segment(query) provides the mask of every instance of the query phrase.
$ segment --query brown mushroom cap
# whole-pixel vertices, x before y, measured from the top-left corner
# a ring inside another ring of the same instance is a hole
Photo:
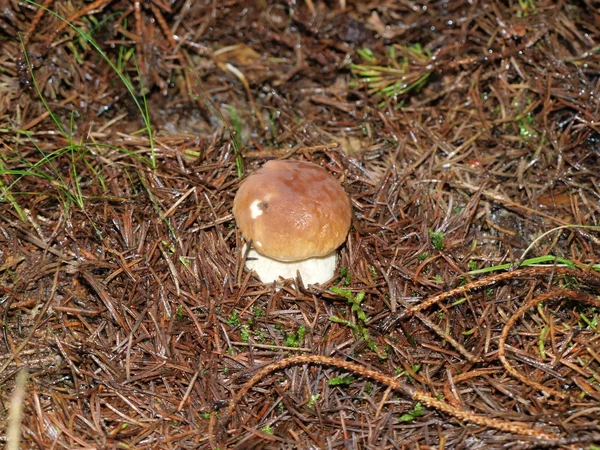
[[[234,198],[233,213],[241,232],[248,241],[252,241],[254,248],[260,253],[268,257],[282,261],[294,261],[328,255],[344,242],[350,227],[352,213],[350,199],[337,180],[324,169],[313,163],[292,160],[280,161],[274,160],[266,163],[243,182]]]

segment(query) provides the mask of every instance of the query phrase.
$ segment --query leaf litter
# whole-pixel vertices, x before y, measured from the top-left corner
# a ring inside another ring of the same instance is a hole
[[[598,82],[599,64],[597,12],[589,3],[521,2],[241,2],[135,2],[100,0],[89,3],[45,0],[42,5],[8,0],[0,20],[0,276],[2,423],[7,424],[11,399],[24,395],[20,420],[21,448],[429,448],[531,448],[536,447],[591,448],[600,441],[596,414],[600,405],[598,187]],[[320,164],[338,178],[351,197],[356,218],[340,257],[340,277],[324,287],[285,282],[280,290],[262,284],[242,268],[241,242],[230,209],[240,178],[272,158],[304,159]],[[15,379],[27,370],[26,392]]]

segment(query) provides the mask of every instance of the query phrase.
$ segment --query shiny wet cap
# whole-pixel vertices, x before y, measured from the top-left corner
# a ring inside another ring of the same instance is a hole
[[[326,256],[339,247],[345,240],[351,224],[352,209],[349,197],[335,178],[323,168],[313,163],[291,160],[274,160],[266,163],[243,181],[234,199],[233,212],[237,224],[246,240],[251,241],[254,248],[265,256],[282,261],[296,261],[314,257]]]

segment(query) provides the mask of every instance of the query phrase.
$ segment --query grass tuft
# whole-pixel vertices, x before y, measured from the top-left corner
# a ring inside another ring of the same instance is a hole
[[[357,51],[358,55],[366,62],[362,64],[354,64],[350,66],[352,72],[359,80],[357,85],[366,88],[368,94],[380,96],[389,99],[397,100],[406,94],[420,91],[426,84],[432,72],[431,54],[429,50],[422,48],[420,44],[412,45],[393,45],[388,48],[388,54],[378,60],[371,50],[367,48]]]

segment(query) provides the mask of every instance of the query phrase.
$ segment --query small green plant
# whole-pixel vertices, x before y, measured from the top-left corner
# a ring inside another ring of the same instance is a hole
[[[540,333],[540,335],[538,339],[538,347],[540,355],[542,359],[545,359],[546,355],[545,348],[545,342],[549,331],[549,327],[548,326],[544,326]]]
[[[161,243],[166,250],[169,254],[174,254],[175,252],[175,247],[172,242],[170,242],[166,240],[162,240]]]
[[[286,336],[284,343],[285,346],[290,347],[295,347],[295,348],[299,347],[303,340],[305,336],[306,332],[306,328],[303,324],[299,328],[297,333],[291,333]]]
[[[185,309],[183,305],[178,305],[176,313],[176,319],[179,321],[183,320],[183,319],[185,316]]]
[[[591,313],[594,314],[592,318],[588,318],[584,313],[580,313],[580,317],[581,321],[577,324],[583,329],[586,325],[595,332],[599,332],[600,312],[595,310]]]
[[[377,278],[377,270],[374,266],[370,265],[368,267],[370,275],[374,278]]]
[[[538,13],[534,0],[518,0],[519,8],[516,12],[517,17],[521,18],[536,14]]]
[[[236,326],[240,325],[239,314],[239,312],[237,311],[233,311],[229,318],[228,318],[226,322],[227,324],[232,326]]]
[[[337,377],[331,378],[327,383],[331,386],[346,386],[351,384],[355,379],[353,376],[344,376],[342,377]]]
[[[430,255],[426,252],[417,255],[417,259],[422,262],[426,260],[429,256]]]
[[[361,308],[361,304],[365,297],[365,291],[360,291],[355,294],[349,289],[345,289],[337,287],[333,287],[329,289],[336,294],[346,299],[352,306],[352,311],[356,313],[358,318],[363,322],[367,322],[367,317],[365,312]]]
[[[271,135],[270,139],[271,145],[275,148],[279,148],[278,136],[278,132],[277,119],[281,113],[279,110],[268,115],[269,123],[269,130]]]
[[[561,279],[563,283],[563,287],[566,289],[579,290],[580,288],[578,279],[575,277],[567,275],[563,275]]]
[[[414,381],[413,377],[411,376],[411,372],[410,372],[399,367],[397,367],[396,369],[395,367],[395,372],[398,377],[404,375],[406,376],[406,379],[408,383],[413,383]],[[412,366],[411,367],[412,373],[417,373],[420,369],[420,365],[416,364]]]
[[[310,399],[307,403],[306,406],[309,408],[313,408],[313,407],[315,404],[320,398],[320,394],[312,394]]]
[[[451,306],[457,306],[464,303],[468,300],[468,297],[461,297],[461,298],[452,303],[451,302]]]
[[[361,291],[354,294],[351,290],[338,287],[333,287],[329,290],[346,299],[351,305],[351,309],[356,315],[357,319],[356,323],[336,316],[332,316],[328,319],[333,322],[342,324],[352,329],[355,335],[362,337],[367,344],[368,347],[377,354],[380,359],[386,359],[387,355],[385,351],[380,349],[375,340],[370,335],[366,326],[367,318],[366,313],[361,309],[361,304],[365,297],[365,292]]]
[[[339,275],[338,279],[336,283],[341,285],[344,286],[349,286],[351,283],[351,277],[348,266],[341,266],[339,271]]]
[[[518,116],[515,121],[516,124],[519,130],[519,134],[521,137],[528,138],[536,137],[538,133],[533,127],[535,124],[535,118],[530,112],[524,116]]]
[[[428,232],[429,238],[432,244],[436,250],[440,251],[444,250],[445,246],[444,241],[445,237],[443,232],[437,232],[430,229]]]
[[[190,262],[192,258],[184,256],[180,256],[179,259],[179,260],[185,267],[189,269],[190,267]]]
[[[260,330],[254,330],[253,333],[257,341],[262,344],[263,343],[267,340],[266,339],[264,331]]]
[[[274,434],[274,431],[271,424],[268,424],[261,428],[261,431],[267,434],[272,435]]]
[[[250,336],[250,330],[249,326],[244,324],[244,325],[241,326],[240,337],[241,341],[244,342],[249,342]]]
[[[399,417],[398,422],[410,422],[419,417],[423,416],[424,414],[424,410],[421,403],[419,402],[414,405],[414,406],[412,411],[403,414]]]
[[[238,141],[243,146],[242,125],[242,121],[240,116],[235,108],[231,105],[227,105],[226,109],[227,109],[231,123],[232,131],[232,138]]]
[[[356,52],[366,64],[354,64],[350,66],[352,72],[361,80],[357,84],[365,86],[368,94],[381,96],[387,99],[396,99],[412,91],[418,91],[425,86],[433,70],[431,62],[431,53],[426,49],[422,48],[420,44],[412,45],[393,45],[388,48],[388,54],[381,58],[377,58],[371,50],[366,47]]]

